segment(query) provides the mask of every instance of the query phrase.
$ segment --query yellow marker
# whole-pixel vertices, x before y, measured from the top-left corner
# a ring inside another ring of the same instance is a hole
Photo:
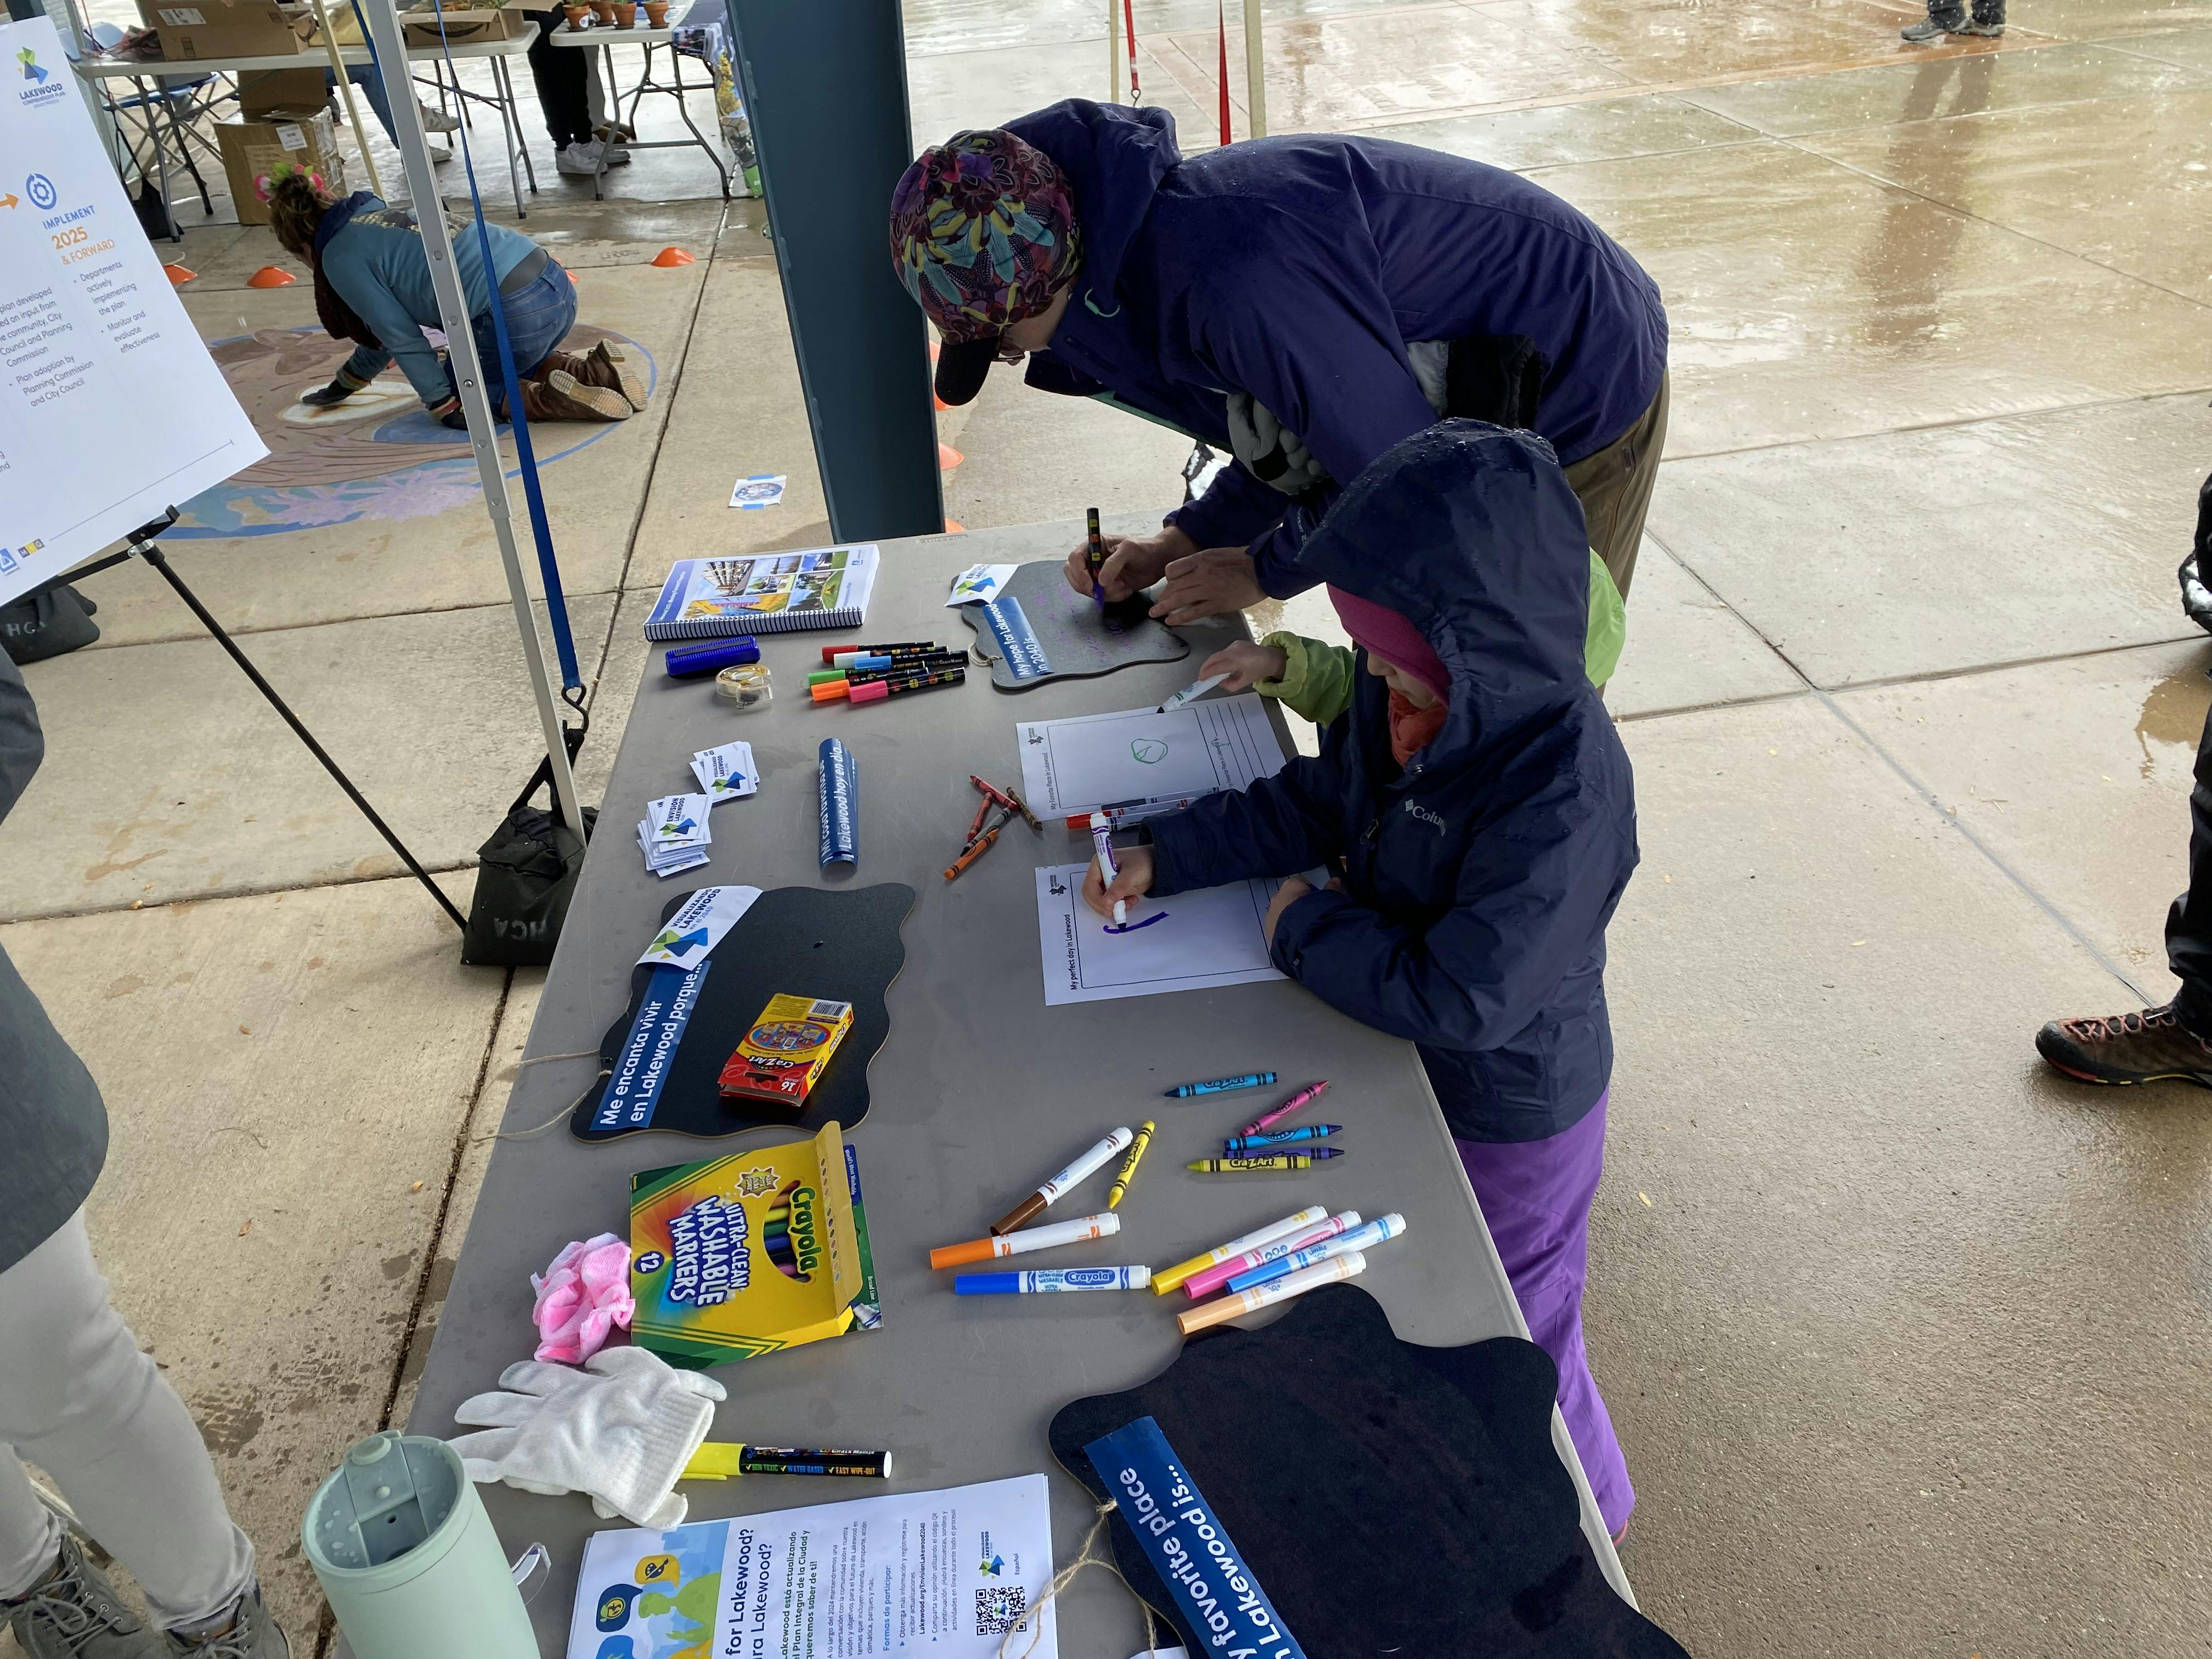
[[[1154,1121],[1146,1121],[1138,1131],[1133,1144],[1109,1189],[1108,1205],[1109,1211],[1116,1207],[1124,1195],[1137,1167],[1146,1149],[1156,1126]]]

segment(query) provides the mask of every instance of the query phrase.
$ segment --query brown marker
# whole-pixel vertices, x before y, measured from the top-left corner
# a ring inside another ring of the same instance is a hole
[[[1049,1179],[988,1230],[994,1235],[1003,1235],[1018,1230],[1042,1212],[1048,1206],[1128,1146],[1133,1139],[1133,1131],[1123,1126],[1084,1152],[1066,1168]]]

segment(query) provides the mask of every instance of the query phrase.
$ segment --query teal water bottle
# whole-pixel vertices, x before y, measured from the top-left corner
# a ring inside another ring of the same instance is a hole
[[[539,1650],[520,1589],[483,1506],[457,1454],[441,1439],[386,1431],[359,1441],[315,1492],[302,1522],[303,1547],[356,1659],[539,1659]]]

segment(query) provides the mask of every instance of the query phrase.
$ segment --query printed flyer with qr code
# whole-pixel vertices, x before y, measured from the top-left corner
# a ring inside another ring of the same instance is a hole
[[[566,1659],[840,1659],[927,1650],[944,1659],[994,1659],[1009,1632],[1030,1659],[1058,1659],[1053,1607],[1040,1601],[1053,1576],[1048,1480],[1041,1474],[938,1491],[889,1495],[687,1524],[670,1530],[629,1529],[596,1533],[586,1542]]]

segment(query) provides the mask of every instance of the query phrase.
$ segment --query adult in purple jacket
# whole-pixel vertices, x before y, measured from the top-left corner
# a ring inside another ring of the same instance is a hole
[[[1152,614],[1177,623],[1303,591],[1316,580],[1296,565],[1297,552],[1340,489],[1395,444],[1449,414],[1533,429],[1552,445],[1583,509],[1589,542],[1626,594],[1662,445],[1667,412],[1666,319],[1656,283],[1578,210],[1523,178],[1480,163],[1382,140],[1319,134],[1257,140],[1183,160],[1167,112],[1068,100],[992,131],[964,132],[921,155],[894,191],[890,242],[900,277],[943,335],[936,389],[947,404],[972,400],[994,362],[1028,360],[1027,383],[1044,390],[1104,398],[1237,456],[1203,495],[1170,514],[1158,535],[1112,539],[1103,583],[1113,599],[1168,579]],[[1080,548],[1070,556],[1070,582],[1091,591]]]

